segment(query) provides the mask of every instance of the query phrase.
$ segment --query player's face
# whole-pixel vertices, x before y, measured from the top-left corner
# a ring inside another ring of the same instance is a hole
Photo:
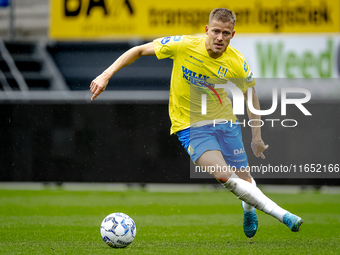
[[[206,25],[205,31],[207,35],[206,42],[206,48],[210,56],[211,57],[216,59],[216,58],[220,57],[224,53],[227,48],[229,44],[231,39],[234,37],[235,31],[233,31],[233,24],[229,22],[224,23],[224,22],[213,20],[210,25],[211,26]]]

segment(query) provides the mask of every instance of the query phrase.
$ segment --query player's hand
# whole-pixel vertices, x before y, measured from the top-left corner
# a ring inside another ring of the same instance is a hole
[[[262,140],[262,139],[258,140],[253,140],[251,143],[251,147],[255,156],[258,157],[260,156],[262,159],[265,159],[265,157],[263,153],[264,151],[268,149],[269,145],[265,145],[263,141]]]
[[[92,81],[90,87],[90,91],[93,93],[93,97],[92,95],[91,100],[93,100],[98,97],[98,95],[102,93],[105,89],[107,86],[109,79],[105,73],[102,73],[102,74],[98,76]]]

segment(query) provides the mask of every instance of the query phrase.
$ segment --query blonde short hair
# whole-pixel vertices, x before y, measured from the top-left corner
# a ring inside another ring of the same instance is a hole
[[[234,13],[230,10],[225,8],[217,8],[212,10],[209,17],[209,21],[208,25],[210,25],[213,20],[220,21],[225,23],[229,22],[233,24],[234,27],[236,22],[236,17]]]

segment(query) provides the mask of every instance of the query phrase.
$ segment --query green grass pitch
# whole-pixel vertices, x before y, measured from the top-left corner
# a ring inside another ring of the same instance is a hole
[[[161,193],[141,191],[114,192],[92,191],[67,191],[57,190],[32,191],[0,190],[0,254],[339,254],[340,246],[340,195],[328,195],[317,193],[285,194],[266,194],[271,198],[286,209],[303,217],[304,223],[298,233],[293,233],[285,226],[272,217],[258,211],[259,225],[258,231],[251,244],[243,233],[242,226],[243,215],[239,200],[230,193],[226,191],[187,193]],[[112,212],[124,212],[133,218],[137,227],[137,236],[131,245],[123,249],[114,249],[105,244],[100,237],[100,224],[104,217]]]

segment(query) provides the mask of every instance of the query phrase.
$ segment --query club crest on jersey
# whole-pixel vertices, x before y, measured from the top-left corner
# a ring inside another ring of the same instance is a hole
[[[228,68],[220,66],[218,72],[219,79],[220,78],[224,78],[227,73],[228,69]]]

